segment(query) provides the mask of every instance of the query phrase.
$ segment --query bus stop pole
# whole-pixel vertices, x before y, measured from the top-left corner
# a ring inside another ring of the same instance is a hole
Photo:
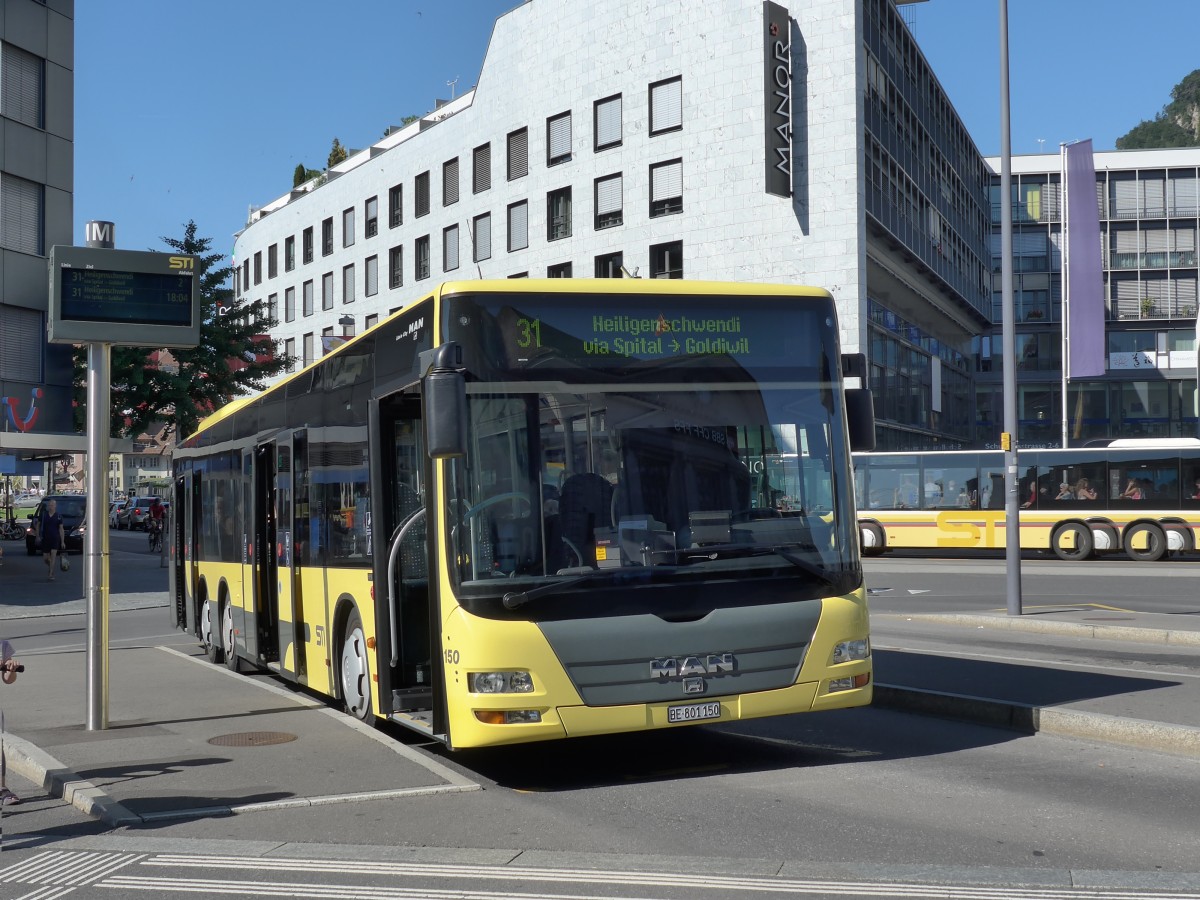
[[[105,730],[108,726],[109,626],[109,590],[108,469],[111,424],[109,388],[110,382],[111,345],[107,343],[89,343],[88,349],[87,414],[87,480],[89,501],[86,510],[86,553],[85,566],[87,661],[86,691],[87,695],[87,730]]]
[[[1007,614],[1014,617],[1022,614],[1019,516],[1020,508],[1018,456],[1018,415],[1016,393],[1015,319],[1013,290],[1011,164],[1009,80],[1008,15],[1007,0],[999,0],[1001,173],[1000,198],[1002,277],[1002,334],[1004,433],[1002,437],[1006,474],[1005,493]],[[1038,490],[1034,481],[1033,490]]]

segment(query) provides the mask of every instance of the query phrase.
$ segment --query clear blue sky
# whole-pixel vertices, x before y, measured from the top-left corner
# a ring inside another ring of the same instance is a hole
[[[163,249],[162,236],[179,237],[190,218],[218,252],[229,253],[250,205],[260,206],[289,190],[296,163],[323,169],[334,136],[349,148],[365,148],[405,115],[429,112],[436,100],[470,88],[478,78],[495,18],[518,3],[514,0],[352,0],[339,4],[302,0],[207,0],[201,4],[156,0],[86,0],[75,5],[75,244],[84,244],[83,224],[90,219],[112,220],[120,249]],[[1171,88],[1200,63],[1195,44],[1196,0],[1159,0],[1142,8],[1115,0],[1009,0],[1013,153],[1057,152],[1060,142],[1091,137],[1097,150],[1112,148],[1116,138],[1169,102]],[[983,154],[999,153],[998,0],[930,0],[913,6],[914,33]]]

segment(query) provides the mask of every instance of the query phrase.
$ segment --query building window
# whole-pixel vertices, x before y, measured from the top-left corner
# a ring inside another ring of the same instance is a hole
[[[380,315],[376,314],[367,315],[364,321],[364,330],[369,330],[378,324]]]
[[[651,136],[682,129],[682,84],[681,75],[674,78],[651,84],[649,89],[650,99],[650,127],[649,132]]]
[[[365,296],[375,296],[378,292],[378,257],[373,255],[365,260]]]
[[[527,271],[523,271],[509,275],[508,278],[513,279],[528,278],[529,276]]]
[[[447,227],[443,231],[443,271],[448,272],[456,270],[459,266],[459,226],[455,224]]]
[[[44,256],[45,189],[44,185],[5,173],[0,176],[0,245],[10,250]]]
[[[508,252],[528,248],[528,201],[521,201],[510,205],[507,210],[508,226]]]
[[[547,119],[547,166],[556,165],[570,160],[572,136],[571,131],[571,113],[569,111]]]
[[[305,318],[314,314],[314,281],[308,280],[302,284],[302,311]]]
[[[528,134],[527,129],[523,128],[512,132],[507,135],[507,179],[511,181],[526,176],[528,172]]]
[[[46,338],[46,330],[43,311],[0,304],[0,380],[24,381],[37,383],[43,379]]]
[[[473,193],[479,193],[490,189],[491,170],[490,143],[475,148],[473,152],[472,165],[472,181]]]
[[[334,272],[328,272],[323,274],[322,279],[322,309],[327,311],[334,308]]]
[[[622,96],[618,94],[611,97],[596,101],[594,105],[594,124],[595,144],[594,149],[598,151],[618,146],[622,143]]]
[[[284,249],[284,265],[285,271],[292,271],[295,267],[295,241],[294,236],[290,236],[285,239]]]
[[[414,256],[415,274],[416,281],[426,279],[430,276],[430,237],[426,235],[416,239]]]
[[[268,279],[277,277],[278,271],[278,244],[271,244],[268,249]]]
[[[650,246],[650,278],[683,279],[683,249],[682,240]]]
[[[295,346],[295,338],[289,338],[284,341],[284,354],[288,361],[287,366],[287,372],[291,373],[296,370]]]
[[[426,171],[416,176],[414,186],[415,193],[414,204],[414,215],[419,218],[430,213],[430,173]]]
[[[682,212],[682,159],[677,159],[650,166],[650,217],[655,217]]]
[[[253,283],[256,285],[260,284],[262,280],[262,255],[261,251],[256,251],[253,257]]]
[[[278,324],[278,303],[277,294],[269,294],[267,304],[268,321],[274,324]]]
[[[378,202],[377,195],[367,199],[365,206],[365,235],[367,238],[374,237],[378,232]]]
[[[303,263],[308,264],[312,262],[314,257],[314,236],[313,229],[311,226],[303,230],[303,241],[302,245]]]
[[[343,210],[343,248],[354,246],[355,240],[355,208],[351,207]]]
[[[302,363],[305,368],[314,361],[314,333],[307,333],[303,335],[302,352]]]
[[[285,321],[290,322],[294,321],[296,314],[295,290],[293,286],[285,289]]]
[[[39,129],[44,128],[45,62],[42,58],[5,42],[0,47],[2,62],[0,69],[0,115]],[[18,19],[14,13],[14,22]]]
[[[491,229],[490,212],[475,217],[473,223],[473,262],[479,262],[491,258]]]
[[[547,193],[547,240],[551,241],[571,237],[571,188],[570,186]]]
[[[333,254],[333,219],[331,217],[323,220],[322,225],[322,250],[323,256],[328,256]]]
[[[403,191],[402,185],[395,185],[390,188],[389,193],[389,227],[394,228],[400,226],[403,221],[402,207]]]
[[[547,267],[547,278],[572,278],[572,262],[566,262],[555,265],[551,265]]]
[[[459,201],[459,161],[456,157],[443,163],[443,206],[451,206]]]
[[[243,292],[248,292],[250,285],[249,271],[250,259],[244,259],[242,266],[242,277],[241,279]],[[5,175],[1,177],[4,179],[5,194],[7,194],[7,180],[9,176]],[[8,219],[7,215],[3,215],[3,222],[7,223]]]
[[[334,330],[333,326],[327,326],[322,329],[321,334],[321,339],[322,355],[327,354],[337,346],[334,340]]]
[[[390,289],[395,289],[403,286],[403,250],[402,246],[394,246],[389,251],[389,281]]]
[[[623,255],[621,251],[608,254],[600,255],[595,257],[595,278],[622,278]]]
[[[617,174],[595,180],[595,230],[621,225],[623,220],[622,211],[622,174]]]
[[[354,302],[355,298],[355,279],[354,264],[350,264],[343,267],[343,304],[348,304]]]

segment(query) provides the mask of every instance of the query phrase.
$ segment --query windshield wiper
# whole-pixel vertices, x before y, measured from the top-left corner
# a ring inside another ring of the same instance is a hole
[[[813,576],[830,586],[837,586],[840,582],[823,569],[795,553],[786,545],[771,545],[748,543],[728,543],[699,546],[679,551],[679,555],[693,561],[700,559],[714,560],[728,554],[735,558],[739,556],[755,557],[767,555],[777,555],[792,565]],[[789,545],[793,548],[799,545]]]
[[[512,592],[505,593],[502,598],[502,604],[507,609],[516,609],[537,598],[537,597],[555,593],[585,581],[593,579],[600,575],[611,574],[609,570],[594,570],[563,580],[546,583],[526,591]]]

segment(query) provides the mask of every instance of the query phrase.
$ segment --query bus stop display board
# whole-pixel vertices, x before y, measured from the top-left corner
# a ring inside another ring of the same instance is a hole
[[[50,343],[103,343],[160,348],[196,346],[199,342],[200,324],[199,283],[195,256],[89,247],[54,246],[51,251],[48,335]]]

